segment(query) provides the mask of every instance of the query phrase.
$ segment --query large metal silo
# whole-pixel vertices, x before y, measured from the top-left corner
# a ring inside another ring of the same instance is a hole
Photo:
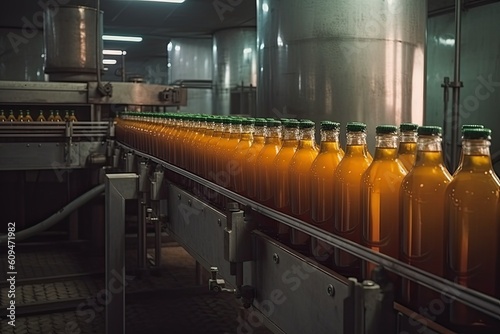
[[[259,64],[257,114],[266,116],[311,118],[316,121],[325,119],[339,121],[344,125],[349,121],[361,121],[368,123],[368,131],[374,135],[374,127],[378,124],[398,124],[403,121],[422,123],[424,108],[425,33],[426,25],[426,1],[384,0],[257,0]],[[369,134],[369,143],[373,146],[373,136]]]
[[[256,94],[255,90],[257,82],[257,61],[256,38],[256,28],[236,28],[217,31],[213,36],[213,92],[214,96],[213,103],[213,113],[225,115],[232,114],[254,114],[255,106]]]
[[[45,71],[49,76],[49,81],[93,81],[97,80],[97,69],[102,70],[102,12],[97,16],[97,9],[83,6],[59,6],[61,7],[49,8],[44,12],[45,67]],[[98,17],[100,21],[99,28],[96,21]]]
[[[212,38],[174,38],[169,43],[167,47],[168,53],[168,79],[169,83],[182,85],[188,88],[188,97],[187,106],[181,107],[181,111],[196,113],[201,113],[212,114],[212,93],[211,84],[213,67],[212,42]]]

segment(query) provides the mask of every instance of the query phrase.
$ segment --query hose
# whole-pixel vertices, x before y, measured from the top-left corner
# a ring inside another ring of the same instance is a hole
[[[106,185],[102,184],[86,192],[52,215],[48,218],[41,222],[33,226],[28,228],[21,231],[16,232],[15,239],[16,242],[29,238],[38,234],[52,227],[65,218],[71,213],[80,207],[84,205],[94,198],[101,194],[105,190],[105,186]],[[0,245],[6,244],[8,239],[7,240],[7,235],[2,235],[0,238]]]

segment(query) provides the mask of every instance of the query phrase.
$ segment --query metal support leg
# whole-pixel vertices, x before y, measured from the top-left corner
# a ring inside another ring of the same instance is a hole
[[[106,205],[105,209],[106,221],[106,285],[108,304],[106,308],[106,333],[125,333],[125,288],[126,284],[125,277],[125,200],[137,198],[138,178],[136,174],[112,174],[106,175],[105,182],[105,191]]]

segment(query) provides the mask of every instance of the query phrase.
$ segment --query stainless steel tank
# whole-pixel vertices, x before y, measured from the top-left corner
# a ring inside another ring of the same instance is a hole
[[[171,84],[179,84],[188,87],[188,95],[187,106],[179,108],[183,112],[212,114],[212,90],[211,86],[213,66],[212,42],[212,38],[174,38],[169,43],[167,47],[168,55],[168,82]]]
[[[97,69],[102,70],[102,11],[99,16],[100,24],[99,32],[97,29],[96,22],[98,14],[95,8],[79,6],[63,6],[59,7],[49,8],[44,12],[45,67],[45,73],[49,74],[49,81],[93,81],[97,80]]]
[[[256,28],[236,28],[217,31],[213,36],[213,92],[214,96],[213,103],[213,113],[225,115],[232,114],[253,114],[252,105],[255,101],[255,90],[257,83],[257,61],[256,38]]]
[[[257,0],[259,65],[257,112],[261,116],[310,118],[316,121],[327,119],[341,122],[343,128],[348,121],[359,121],[368,123],[369,143],[373,148],[375,125],[380,124],[397,124],[408,121],[422,123],[424,108],[424,91],[426,11],[426,1],[384,0],[287,0]]]

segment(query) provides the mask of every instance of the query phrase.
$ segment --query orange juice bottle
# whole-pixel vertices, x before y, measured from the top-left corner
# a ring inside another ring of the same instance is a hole
[[[498,269],[500,261],[500,197],[500,180],[493,170],[489,149],[491,131],[487,129],[466,129],[463,132],[461,165],[458,172],[446,189],[445,220],[448,224],[445,234],[448,240],[447,245],[448,267],[447,278],[454,282],[496,298],[500,297],[499,283],[500,279],[500,273]],[[450,322],[460,330],[472,333],[500,333],[499,321],[494,322],[483,314],[456,301],[452,301],[450,308]]]
[[[290,204],[292,215],[306,223],[311,223],[311,198],[311,185],[310,172],[312,164],[318,154],[318,148],[315,141],[315,123],[309,120],[301,120],[299,123],[299,141],[297,150],[291,160],[289,170],[290,198]],[[310,236],[295,229],[291,229],[290,234],[290,244],[298,251],[308,254],[310,250]]]
[[[299,140],[299,121],[297,120],[291,119],[289,120],[282,121],[283,137],[283,142],[280,150],[274,160],[275,177],[274,198],[274,208],[279,211],[291,215],[290,196],[290,184],[289,169],[291,161],[297,149]],[[290,239],[290,228],[284,224],[278,224],[278,238],[280,241],[288,243]]]
[[[59,111],[57,110],[56,109],[56,113],[54,117],[54,122],[61,122],[63,121],[60,115],[59,116]]]
[[[232,160],[234,161],[234,165],[232,167],[234,174],[232,178],[231,189],[240,194],[244,196],[246,195],[246,179],[244,173],[244,166],[246,163],[246,155],[253,142],[253,135],[255,122],[255,118],[242,118],[241,138],[236,147],[233,151],[232,156]]]
[[[3,110],[1,110],[0,113],[0,122],[6,122],[7,118],[6,119],[5,114]]]
[[[198,164],[197,168],[201,177],[207,178],[206,161],[208,158],[209,150],[207,150],[207,144],[212,137],[214,132],[215,124],[215,116],[206,116],[206,126],[203,139],[200,141],[198,149],[199,155]]]
[[[207,179],[212,181],[214,180],[215,168],[214,164],[215,158],[213,155],[215,154],[216,144],[220,139],[222,135],[224,127],[222,117],[218,117],[214,118],[214,129],[210,138],[207,142],[205,149],[206,154],[204,155],[205,160],[204,165],[205,163],[205,173]]]
[[[248,150],[245,157],[245,163],[242,165],[243,169],[243,173],[247,179],[247,184],[246,191],[248,197],[255,200],[257,199],[258,180],[257,171],[261,167],[257,165],[257,158],[264,146],[265,142],[265,135],[267,127],[267,123],[266,119],[262,118],[256,118],[252,145]]]
[[[417,133],[418,125],[411,123],[400,123],[400,133],[398,153],[398,158],[406,169],[409,172],[413,166],[415,162],[416,157],[417,137]]]
[[[265,143],[256,160],[257,172],[257,198],[261,204],[271,207],[274,205],[273,196],[273,192],[275,185],[275,179],[274,174],[275,172],[273,163],[275,158],[282,146],[281,133],[281,122],[277,120],[267,120],[267,126],[265,136]]]
[[[466,125],[462,125],[461,129],[462,135],[462,142],[463,140],[463,132],[468,129],[481,129],[485,127],[483,125],[471,124],[464,124]],[[460,143],[460,160],[457,166],[457,168],[454,172],[452,176],[455,177],[460,171],[463,164],[463,160],[464,154],[463,156],[462,147]]]
[[[26,114],[24,117],[24,122],[33,122],[33,120],[30,114],[30,111],[28,110],[27,109]]]
[[[54,120],[54,114],[53,110],[50,110],[49,117],[47,119],[48,122],[53,122]]]
[[[366,140],[366,124],[357,122],[352,122],[347,124],[347,138],[345,155],[335,171],[334,178],[334,233],[342,237],[361,244],[362,234],[362,210],[360,189],[362,176],[371,163],[372,159],[368,152]],[[334,265],[341,274],[348,275],[352,275],[359,276],[359,259],[347,252],[335,249],[333,259]]]
[[[45,122],[46,120],[43,114],[43,112],[44,111],[40,110],[39,115],[36,120],[38,122]]]
[[[398,158],[398,142],[397,127],[390,125],[381,125],[376,127],[376,146],[374,159],[363,175],[361,184],[362,220],[362,241],[363,245],[376,251],[398,259],[400,246],[399,229],[400,212],[399,207],[399,194],[401,183],[407,172],[402,163]],[[363,279],[372,279],[372,272],[375,267],[373,263],[365,262],[363,266]]]
[[[242,137],[243,123],[243,118],[239,117],[235,117],[230,119],[230,135],[228,140],[222,152],[223,164],[223,172],[227,175],[222,182],[226,188],[233,190],[233,186],[235,177],[238,172],[238,162],[234,158],[234,152],[238,145]],[[249,145],[245,148],[248,149]]]
[[[334,229],[333,202],[333,191],[334,173],[338,165],[344,156],[344,152],[340,146],[339,141],[339,136],[340,124],[335,122],[327,121],[322,121],[320,125],[320,132],[321,138],[319,154],[314,161],[311,167],[311,212],[312,224],[326,231],[333,233]],[[321,262],[327,262],[331,256],[332,250],[330,245],[324,243],[316,238],[311,238],[311,252],[315,259]]]
[[[19,122],[24,122],[24,115],[22,110],[20,110],[19,113],[17,120]]]
[[[69,119],[70,122],[76,122],[78,121],[75,115],[75,111],[73,110],[72,109]]]
[[[441,143],[441,128],[434,126],[423,126],[418,128],[417,153],[416,161],[413,167],[403,180],[400,191],[401,203],[401,260],[409,264],[443,278],[445,267],[445,239],[444,232],[445,228],[444,215],[445,191],[452,178],[450,174],[444,165]],[[438,293],[426,288],[406,279],[402,279],[402,301],[411,307],[417,308],[423,305],[427,307],[431,301],[440,297]]]
[[[15,116],[14,115],[13,110],[10,110],[9,112],[9,116],[7,118],[7,122],[15,122],[16,120]]]

